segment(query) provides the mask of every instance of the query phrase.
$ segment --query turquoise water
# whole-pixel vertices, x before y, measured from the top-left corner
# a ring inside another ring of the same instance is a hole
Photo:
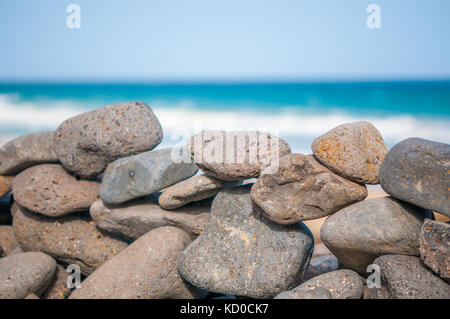
[[[66,118],[85,111],[113,103],[136,100],[144,101],[152,107],[160,119],[167,137],[179,129],[195,130],[193,123],[197,120],[202,128],[233,129],[262,129],[275,131],[299,150],[307,151],[311,140],[336,125],[355,120],[369,120],[378,127],[388,143],[392,145],[402,139],[411,136],[420,136],[449,143],[450,139],[450,81],[443,82],[388,82],[342,83],[280,84],[191,84],[167,85],[133,84],[0,84],[0,135],[13,136],[38,130],[54,129]],[[168,137],[167,144],[173,144]]]

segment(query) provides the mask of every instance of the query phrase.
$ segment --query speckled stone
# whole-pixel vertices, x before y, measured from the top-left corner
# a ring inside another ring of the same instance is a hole
[[[56,268],[56,263],[54,259],[44,253],[36,252],[29,252],[6,257],[0,259],[0,299],[23,299],[32,293],[40,294],[45,289],[53,278]]]
[[[45,291],[42,295],[42,299],[66,299],[69,295],[72,289],[67,286],[67,280],[70,273],[66,271],[64,267],[58,264],[55,274],[52,280]]]
[[[34,133],[21,136],[5,144],[0,150],[0,175],[13,175],[29,167],[37,164],[59,162],[58,157],[54,149],[53,135],[54,131],[49,131],[45,132]]]
[[[11,189],[11,183],[14,178],[14,176],[0,176],[0,198],[4,197]]]
[[[378,288],[374,287],[370,288],[368,286],[364,286],[363,298],[361,299],[390,299],[388,290],[387,289],[385,286],[382,285]]]
[[[51,217],[57,217],[71,213],[76,212],[86,211],[98,196],[98,192],[100,184],[93,181],[78,180],[73,176],[68,174],[66,170],[60,165],[56,164],[45,164],[31,167],[18,174],[14,180],[12,185],[14,198],[16,202],[30,210]]]
[[[288,293],[294,296],[304,294],[304,291],[311,290],[313,291],[320,288],[327,289],[330,294],[332,299],[360,299],[363,294],[363,288],[364,286],[361,277],[355,272],[347,269],[343,269],[326,273],[315,277],[305,282]],[[295,299],[303,299],[301,298],[292,298]]]
[[[235,181],[259,176],[262,170],[269,166],[273,166],[276,170],[279,159],[283,156],[291,153],[289,145],[283,140],[268,133],[253,131],[235,131],[231,132],[219,131],[203,131],[192,137],[188,143],[187,148],[190,153],[192,160],[208,175],[224,181]]]
[[[380,133],[371,123],[364,121],[359,122],[347,123],[336,127],[314,140],[311,147],[314,155],[321,163],[336,173],[355,182],[369,184],[378,184],[378,175],[381,164],[388,151],[388,149]]]
[[[172,160],[172,148],[167,148],[148,152],[137,155],[120,159],[110,164],[104,174],[100,190],[100,196],[104,202],[113,205],[123,203],[132,199],[152,194],[192,176],[198,171],[198,167],[192,163],[178,163]]]
[[[420,256],[424,263],[443,279],[448,282],[450,281],[450,224],[428,219],[425,219],[421,231],[419,238],[420,248]]]
[[[200,297],[204,294],[188,284],[179,275],[177,269],[177,260],[180,253],[191,241],[189,236],[182,230],[172,227],[161,227],[145,234],[116,256],[108,261],[82,282],[81,288],[75,290],[69,298],[74,299],[165,299],[169,298],[190,299],[196,297]]]
[[[385,255],[375,259],[374,263],[380,266],[382,285],[386,286],[390,298],[399,299],[450,299],[450,285],[437,276],[430,270],[422,265],[420,258],[414,256],[398,255]]]
[[[178,266],[181,276],[195,286],[210,291],[222,294],[260,298],[271,298],[278,294],[299,284],[308,266],[313,251],[313,236],[307,227],[302,223],[290,226],[282,226],[272,222],[263,216],[262,212],[252,201],[250,195],[250,185],[222,190],[214,199],[208,224],[203,233],[184,250],[180,257]]]
[[[0,257],[8,255],[15,249],[20,246],[19,245],[15,237],[14,232],[12,226],[8,225],[1,225],[0,228]]]
[[[168,210],[176,209],[192,202],[197,201],[211,197],[215,195],[225,186],[225,182],[219,180],[205,175],[197,175],[192,177],[167,188],[162,192],[158,199],[158,202],[161,207]]]
[[[292,290],[283,292],[274,297],[274,299],[332,299],[332,295],[330,293],[326,288],[318,287],[314,289],[302,288],[296,288]]]
[[[331,216],[326,220],[321,229],[321,237],[324,243],[343,265],[360,273],[364,274],[368,265],[377,257],[387,254],[396,254],[419,255],[419,234],[424,218],[432,218],[432,213],[421,208],[396,200],[391,197],[383,197],[369,199],[345,208]]]
[[[339,270],[339,263],[337,259],[334,255],[323,255],[321,256],[312,258],[309,266],[303,278],[303,281],[306,281],[319,275],[333,271]]]
[[[159,122],[150,107],[141,102],[127,102],[107,106],[73,117],[65,121],[60,125],[55,133],[55,149],[61,162],[66,168],[80,176],[86,178],[94,177],[102,173],[108,164],[119,158],[136,154],[140,152],[151,150],[161,142],[163,133]]]
[[[312,155],[291,154],[281,158],[279,171],[274,174],[268,174],[264,171],[252,188],[251,195],[256,204],[260,206],[268,218],[280,224],[293,224],[305,220],[315,219],[329,215],[343,208],[366,198],[368,193],[365,186],[347,180],[335,174],[315,160]]]
[[[156,228],[164,226],[175,226],[187,232],[192,238],[196,238],[204,229],[208,221],[211,202],[210,200],[206,200],[194,203],[184,207],[171,211],[164,210],[151,198],[144,198],[131,201],[117,206],[113,206],[106,204],[101,200],[94,202],[90,209],[90,215],[98,227],[108,232],[120,235],[131,239],[135,239]]]
[[[53,257],[64,265],[71,264],[79,265],[82,273],[88,275],[103,264],[107,260],[128,246],[127,242],[109,236],[97,230],[94,223],[88,217],[87,213],[76,213],[56,218],[51,218],[40,214],[34,213],[22,207],[15,203],[12,208],[13,218],[13,227],[16,238],[23,250],[28,251],[41,251]]]
[[[419,138],[408,138],[395,145],[389,152],[384,160],[380,170],[380,184],[385,191],[394,197],[418,206],[445,214],[450,217],[450,202],[449,198],[450,184],[450,145],[427,140]]]

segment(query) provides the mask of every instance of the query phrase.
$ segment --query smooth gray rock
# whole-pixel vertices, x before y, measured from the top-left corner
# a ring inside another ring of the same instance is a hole
[[[450,202],[449,198],[450,182],[450,145],[427,140],[419,138],[408,138],[395,145],[387,154],[381,166],[379,176],[380,184],[385,191],[394,197],[418,206],[445,214],[450,217]]]
[[[282,226],[272,222],[263,216],[261,209],[252,202],[250,195],[250,185],[222,190],[214,199],[208,224],[203,233],[184,250],[180,257],[178,266],[181,276],[195,286],[210,291],[222,294],[260,298],[271,298],[277,294],[299,284],[308,266],[313,251],[313,236],[307,227],[302,223],[289,226]]]
[[[424,263],[443,279],[448,282],[450,281],[450,224],[428,219],[425,219],[421,231],[419,239],[420,247],[420,256]]]
[[[402,255],[384,255],[376,259],[373,263],[380,266],[381,276],[381,281],[382,285],[386,286],[390,298],[399,299],[450,299],[450,286],[422,264],[419,257]]]
[[[22,299],[33,293],[39,294],[44,291],[52,279],[56,270],[56,263],[54,259],[44,253],[36,252],[29,252],[5,257],[0,259],[0,299]]]
[[[164,149],[147,152],[134,156],[122,158],[110,164],[106,170],[103,177],[100,189],[100,196],[105,203],[114,205],[123,203],[132,199],[152,194],[192,176],[198,171],[198,167],[192,163],[177,163],[172,160],[172,148],[166,148]]]
[[[432,213],[423,209],[389,197],[380,197],[366,200],[345,208],[330,216],[323,224],[321,230],[321,238],[324,243],[343,265],[364,275],[367,267],[377,257],[387,254],[396,254],[419,255],[419,235],[422,224],[425,218],[432,218]]]
[[[164,210],[150,198],[143,198],[141,199],[133,200],[117,206],[113,206],[106,204],[101,200],[94,202],[90,209],[90,215],[98,227],[108,232],[124,236],[130,239],[136,239],[153,229],[164,226],[175,226],[187,232],[191,238],[196,238],[203,230],[208,222],[211,200],[205,200],[171,211]]]
[[[47,163],[58,162],[59,160],[54,148],[53,136],[54,132],[52,131],[33,133],[21,136],[5,144],[0,150],[0,175],[13,175],[33,165]]]
[[[180,253],[191,241],[189,236],[182,230],[172,227],[162,227],[153,230],[142,236],[127,248],[106,263],[82,282],[81,288],[77,289],[71,294],[70,299],[164,299],[171,298],[188,299],[205,296],[205,292],[199,291],[184,281],[177,272],[177,260]]]
[[[332,295],[331,294],[327,289],[322,287],[318,287],[314,289],[302,288],[298,288],[292,290],[283,292],[274,297],[274,299],[332,299]]]
[[[162,140],[162,130],[159,122],[150,107],[141,102],[127,102],[107,106],[75,116],[63,122],[58,128],[54,135],[56,152],[63,166],[83,178],[93,178],[102,173],[108,164],[119,158],[150,150],[157,146]]]

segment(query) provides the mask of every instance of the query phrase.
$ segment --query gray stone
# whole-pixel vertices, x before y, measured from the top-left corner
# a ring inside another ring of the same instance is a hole
[[[31,166],[38,164],[58,162],[58,157],[54,149],[53,134],[55,132],[50,131],[46,132],[42,132],[29,134],[21,136],[5,144],[0,150],[0,175],[13,175]]]
[[[67,270],[64,267],[58,264],[57,267],[56,272],[52,280],[45,291],[42,295],[42,299],[66,299],[69,295],[72,289],[67,286],[68,277],[73,273],[65,271]]]
[[[418,206],[445,214],[450,217],[450,202],[449,198],[450,182],[450,145],[427,140],[419,138],[409,138],[397,144],[390,150],[382,164],[380,171],[380,184],[385,191],[394,197]]]
[[[197,237],[204,229],[208,221],[211,201],[207,200],[191,204],[173,211],[167,211],[163,209],[150,198],[143,198],[128,202],[118,206],[113,206],[106,204],[101,200],[94,202],[90,209],[90,215],[98,227],[108,232],[120,235],[131,239],[135,239],[156,228],[164,226],[175,226],[185,231],[193,238]]]
[[[311,155],[306,156],[301,154],[291,154],[281,158],[279,170],[274,174],[263,172],[254,185],[251,192],[252,199],[261,207],[268,218],[280,224],[293,224],[301,221],[320,218],[331,214],[343,208],[366,198],[368,193],[366,187],[345,179],[335,174],[315,160]]]
[[[367,184],[378,184],[378,175],[381,164],[388,151],[388,149],[380,133],[371,123],[364,121],[348,123],[336,127],[314,140],[311,147],[314,155],[321,163],[336,173],[355,182]]]
[[[73,117],[65,121],[60,125],[55,133],[55,149],[62,164],[71,171],[84,178],[92,178],[102,173],[108,164],[119,158],[150,150],[157,146],[162,140],[162,130],[159,122],[150,107],[141,102],[127,102],[107,106]]]
[[[420,256],[424,263],[443,279],[448,282],[450,279],[450,224],[428,219],[425,219],[421,231],[419,239],[420,247]]]
[[[274,297],[274,299],[332,299],[332,295],[331,294],[326,288],[318,287],[314,289],[303,288],[295,289],[288,291],[283,292]]]
[[[120,159],[110,164],[104,174],[100,190],[100,196],[107,204],[120,204],[132,199],[152,194],[192,176],[198,171],[198,167],[192,163],[177,163],[172,160],[172,148],[167,148],[143,153],[138,155]]]
[[[95,225],[86,213],[76,213],[56,218],[47,217],[43,215],[31,212],[15,203],[12,208],[13,218],[13,228],[17,240],[24,251],[41,251],[53,257],[64,265],[73,264],[80,266],[82,274],[88,275],[103,264],[107,260],[128,246],[127,242],[107,235],[97,230]]]
[[[309,266],[303,278],[304,282],[310,279],[325,273],[338,270],[339,268],[339,263],[337,259],[334,255],[324,255],[312,258]]]
[[[2,252],[3,252],[3,256],[9,255],[11,252],[19,246],[14,234],[13,227],[9,225],[1,225],[0,228],[0,257],[2,256]]]
[[[158,198],[158,202],[161,207],[169,210],[178,208],[192,202],[197,201],[211,197],[215,195],[225,186],[225,182],[206,175],[197,175],[169,187],[164,190]]]
[[[386,286],[390,298],[399,299],[450,299],[450,285],[438,277],[434,275],[432,271],[422,265],[420,258],[414,256],[398,255],[385,255],[375,259],[374,264],[380,265],[381,277],[381,281],[382,285]]]
[[[23,299],[32,293],[40,294],[48,286],[54,275],[56,268],[56,263],[54,259],[44,253],[36,252],[29,252],[6,257],[0,259],[0,299]]]
[[[432,218],[432,213],[421,208],[396,200],[391,197],[383,197],[369,199],[345,208],[331,216],[326,220],[321,229],[321,238],[324,243],[343,265],[364,275],[367,267],[377,257],[387,254],[396,254],[419,255],[419,234],[424,218]]]
[[[182,250],[191,242],[190,237],[182,230],[172,227],[162,227],[153,230],[142,236],[127,248],[106,263],[83,281],[81,288],[75,290],[69,298],[74,299],[164,299],[171,298],[188,299],[204,295],[205,294],[192,287],[181,278],[177,271],[177,259]]]
[[[68,174],[66,170],[60,165],[56,164],[45,164],[31,167],[23,171],[14,178],[12,186],[15,201],[22,206],[32,211],[51,217],[57,217],[71,213],[86,211],[98,196],[98,192],[100,184],[93,181],[78,180],[73,176]]]
[[[269,166],[276,165],[281,157],[291,153],[289,145],[283,140],[268,133],[253,131],[235,131],[231,132],[219,131],[203,131],[192,137],[188,143],[187,148],[190,153],[191,159],[208,175],[224,181],[236,181],[259,176],[262,170]]]
[[[271,298],[277,294],[297,285],[301,280],[308,266],[313,251],[313,236],[307,227],[302,223],[289,226],[282,226],[272,222],[264,217],[260,209],[252,201],[250,195],[250,185],[222,190],[214,199],[208,224],[203,233],[184,250],[180,257],[178,267],[182,277],[195,286],[210,291],[222,294],[259,298]]]

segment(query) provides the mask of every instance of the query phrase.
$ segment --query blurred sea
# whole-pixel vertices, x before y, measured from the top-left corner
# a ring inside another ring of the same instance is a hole
[[[113,103],[140,100],[150,105],[159,119],[164,131],[163,147],[180,143],[180,135],[192,135],[202,129],[259,130],[277,134],[286,140],[296,152],[309,153],[312,140],[337,125],[358,120],[370,120],[380,131],[389,147],[405,138],[415,136],[450,143],[450,81],[442,82],[383,82],[349,83],[273,84],[189,84],[166,85],[146,84],[0,84],[0,144],[16,136],[31,132],[56,129],[63,120],[80,113]]]

